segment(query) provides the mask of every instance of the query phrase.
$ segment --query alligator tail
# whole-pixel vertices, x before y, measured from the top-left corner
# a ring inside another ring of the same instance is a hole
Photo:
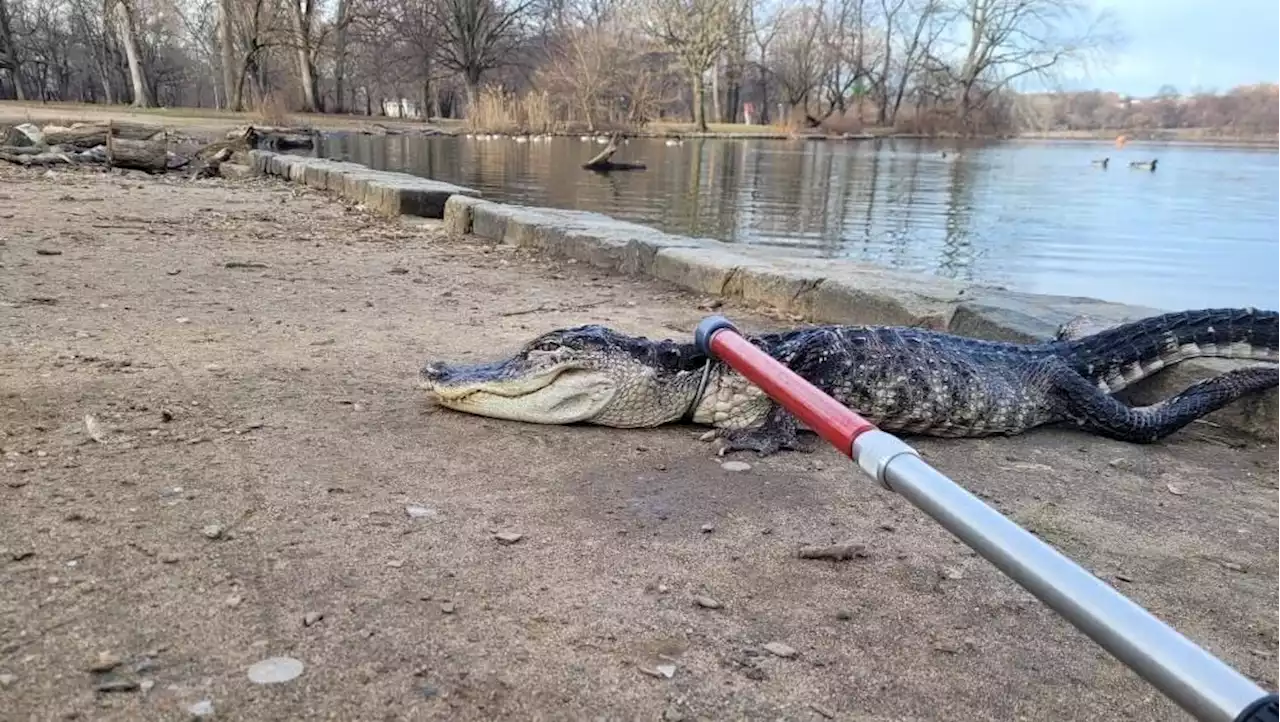
[[[1124,324],[1076,340],[1060,342],[1065,359],[1081,374],[1107,393],[1114,393],[1176,363],[1198,357],[1215,357],[1277,362],[1280,343],[1280,316],[1277,312],[1247,308],[1224,308],[1185,311],[1155,316]]]

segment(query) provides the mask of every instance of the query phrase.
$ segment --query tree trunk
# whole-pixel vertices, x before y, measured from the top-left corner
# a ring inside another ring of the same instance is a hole
[[[763,67],[759,67],[757,72],[758,78],[758,87],[760,95],[759,123],[762,125],[768,125],[771,121],[772,114],[770,110],[770,105],[768,89],[768,77]]]
[[[696,71],[692,73],[691,83],[692,85],[692,106],[693,122],[697,131],[702,132],[707,132],[707,127],[704,110],[705,106],[703,73]]]
[[[125,0],[115,0],[112,8],[116,26],[128,63],[133,93],[133,106],[142,108],[151,107],[152,103],[143,63],[139,49],[131,9]]]
[[[718,60],[712,67],[712,105],[713,111],[712,116],[715,122],[721,123],[725,122],[721,98],[720,77],[721,79],[720,64]]]
[[[26,99],[17,56],[14,48],[6,0],[0,0],[0,48],[4,49],[4,55],[0,55],[0,70],[8,70],[15,92],[17,100],[21,101]]]
[[[336,16],[334,83],[335,91],[335,103],[334,112],[345,113],[347,108],[345,96],[345,85],[347,45],[347,12],[348,0],[338,0]]]
[[[242,111],[242,84],[237,76],[237,65],[235,61],[234,34],[231,21],[232,15],[231,0],[218,0],[219,23],[220,29],[220,58],[222,74],[222,80],[227,109],[234,111]]]
[[[316,95],[316,84],[310,56],[310,41],[309,32],[310,28],[311,8],[310,0],[301,0],[306,6],[306,10],[299,4],[299,0],[289,0],[290,11],[293,27],[299,73],[303,92],[303,112],[316,112],[317,108]]]

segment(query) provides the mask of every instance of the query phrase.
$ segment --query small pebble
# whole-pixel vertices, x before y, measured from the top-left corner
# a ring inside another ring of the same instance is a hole
[[[223,535],[224,531],[224,526],[215,523],[207,525],[202,528],[201,532],[207,539],[214,540],[220,539]]]
[[[186,317],[178,317],[175,321],[179,324],[186,324],[190,323],[190,319]]]
[[[1223,562],[1222,565],[1226,569],[1239,572],[1244,572],[1246,571],[1244,566],[1238,563],[1232,562]]]
[[[671,679],[674,675],[676,670],[675,664],[665,663],[653,665],[638,664],[637,667],[641,672],[649,676]]]
[[[715,531],[714,525],[710,524],[705,524],[701,526],[701,533],[711,533]]]
[[[94,690],[101,693],[124,692],[130,692],[138,689],[139,685],[137,681],[126,679],[111,679],[99,683],[94,686]]]
[[[453,614],[456,609],[456,605],[452,602],[445,602],[440,605],[440,609],[443,614]]]
[[[736,460],[730,460],[721,463],[721,468],[726,471],[735,472],[742,472],[750,470],[752,467],[750,463]]]
[[[5,673],[0,675],[0,687],[8,687],[14,684],[17,680],[16,675]]]
[[[205,699],[188,706],[188,711],[193,717],[202,718],[214,715],[214,707],[212,701]]]
[[[817,703],[811,702],[810,701],[809,706],[814,712],[827,719],[835,719],[835,713],[829,709]]]
[[[404,560],[390,560],[386,562],[386,566],[393,568],[401,568],[404,564]]]
[[[405,511],[409,518],[414,519],[437,516],[438,512],[429,507],[418,505],[409,505],[405,507]]]
[[[139,689],[144,695],[150,692],[154,688],[155,684],[154,680],[147,679],[143,680],[139,683]]]
[[[776,656],[784,658],[791,658],[797,655],[797,650],[781,642],[771,642],[764,645],[765,650]]]
[[[119,666],[122,662],[121,658],[109,652],[101,652],[98,656],[88,667],[88,671],[96,673],[102,673],[107,672]]]
[[[291,681],[302,674],[304,667],[301,661],[293,658],[281,656],[265,659],[250,666],[247,673],[250,680],[256,684],[270,684]]]
[[[321,621],[324,617],[323,613],[312,611],[304,614],[303,621],[304,626],[310,627]]]
[[[238,607],[243,601],[243,597],[240,595],[231,595],[224,600],[224,605],[230,608]]]
[[[168,552],[161,554],[159,558],[162,563],[167,564],[174,564],[179,562],[183,558],[180,554],[172,552]]]
[[[694,597],[694,602],[697,606],[708,609],[719,609],[722,607],[721,603],[711,597],[699,595]]]
[[[837,620],[848,621],[852,619],[853,617],[852,613],[848,610],[840,610],[836,612],[835,616]]]
[[[501,544],[508,545],[514,544],[518,542],[523,538],[523,534],[514,532],[499,532],[494,534],[494,538]]]

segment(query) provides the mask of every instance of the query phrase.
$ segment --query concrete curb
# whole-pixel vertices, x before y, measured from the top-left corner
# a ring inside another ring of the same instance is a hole
[[[277,176],[320,189],[329,190],[384,215],[410,214],[443,219],[446,232],[528,248],[622,274],[650,276],[692,291],[771,307],[816,323],[881,324],[925,327],[990,340],[1029,342],[1051,339],[1060,325],[1084,315],[1101,324],[1113,324],[1165,312],[1161,309],[1123,305],[1090,298],[1028,294],[841,260],[789,259],[715,240],[674,235],[593,212],[515,206],[484,200],[478,191],[405,174],[371,170],[358,164],[255,150],[248,154],[255,174]],[[1131,403],[1149,404],[1178,392],[1195,381],[1243,364],[1223,359],[1195,359],[1175,365],[1119,394]],[[1280,424],[1278,393],[1273,390],[1252,399],[1243,399],[1207,417],[1209,421],[1273,442]]]
[[[453,196],[480,196],[480,191],[451,184],[421,178],[407,174],[373,170],[359,164],[312,157],[282,154],[259,150],[249,151],[249,166],[255,174],[276,176],[317,189],[332,191],[349,200],[364,205],[372,212],[387,216],[412,215],[438,219],[444,218],[445,202]]]

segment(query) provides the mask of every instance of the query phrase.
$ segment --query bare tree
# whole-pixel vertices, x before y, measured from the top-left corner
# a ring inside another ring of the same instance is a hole
[[[315,112],[319,110],[316,71],[314,63],[313,28],[316,5],[316,0],[285,0],[292,25],[294,50],[296,55],[299,78],[303,95],[303,110],[307,112]]]
[[[137,107],[148,107],[152,105],[151,94],[139,46],[135,10],[131,0],[106,0],[103,11],[113,24],[127,59],[133,93],[133,105]]]
[[[778,4],[771,4],[771,12],[761,7],[765,3],[757,1],[748,4],[748,27],[757,55],[754,64],[756,72],[756,91],[760,106],[760,121],[767,123],[771,116],[769,88],[771,79],[772,47],[780,29],[784,10]]]
[[[821,38],[824,3],[820,0],[816,6],[795,6],[778,20],[776,46],[770,64],[772,75],[779,85],[787,106],[808,115],[810,97],[827,73]]]
[[[231,21],[233,14],[233,0],[218,0],[218,25],[221,74],[226,102],[225,107],[233,111],[242,110],[242,96],[235,58],[235,33]]]
[[[884,74],[881,79],[882,97],[878,115],[880,124],[894,124],[909,84],[927,58],[931,57],[935,43],[947,25],[939,21],[941,10],[940,0],[905,0],[897,4],[892,13],[886,12],[890,29],[894,27],[893,22],[897,20],[904,31],[896,47],[893,34],[889,34],[883,61]]]
[[[0,69],[8,72],[18,100],[25,100],[25,95],[21,78],[20,63],[11,28],[6,0],[0,0]]]
[[[440,0],[439,29],[441,33],[440,62],[446,67],[460,74],[465,85],[468,103],[473,104],[476,100],[481,80],[486,72],[499,68],[508,63],[517,41],[521,23],[534,0]]]
[[[1005,88],[1018,79],[1030,75],[1048,77],[1052,71],[1066,64],[1086,62],[1093,52],[1111,47],[1119,37],[1105,28],[1110,16],[1106,13],[1093,14],[1085,0],[965,0],[958,10],[960,20],[967,32],[967,44],[960,67],[952,73],[957,89],[958,114],[961,123],[967,123],[973,110],[982,106],[995,93]]]
[[[689,74],[692,93],[692,112],[694,124],[699,131],[706,131],[704,79],[727,43],[727,36],[736,11],[734,0],[646,0],[641,16],[644,29],[674,53]]]

